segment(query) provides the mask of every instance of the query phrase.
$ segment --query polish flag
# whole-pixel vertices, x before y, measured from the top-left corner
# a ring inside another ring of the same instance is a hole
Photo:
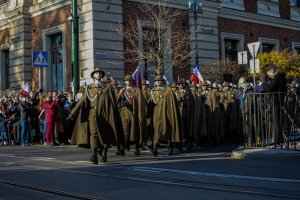
[[[141,73],[140,71],[141,65],[139,62],[139,64],[134,72],[133,71],[132,77],[133,81],[133,85],[137,88],[141,88]]]
[[[28,83],[26,83],[23,88],[24,89],[21,89],[20,93],[28,97],[30,97],[30,91],[31,93],[30,87]]]
[[[200,72],[200,67],[196,64],[193,68],[193,72],[190,77],[190,80],[195,83],[198,84],[200,84],[204,80]]]

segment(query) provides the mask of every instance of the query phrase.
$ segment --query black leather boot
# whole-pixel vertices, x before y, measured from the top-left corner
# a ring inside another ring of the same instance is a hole
[[[102,147],[98,149],[97,150],[97,151],[99,155],[99,156],[103,156],[103,147]]]
[[[101,162],[106,163],[107,161],[107,154],[108,148],[106,145],[103,151],[103,155],[101,159]]]
[[[170,156],[174,155],[173,148],[173,143],[169,141],[168,144],[168,155]]]
[[[153,148],[152,152],[155,158],[156,157],[158,156],[158,145],[156,142],[154,145],[153,143]]]
[[[91,150],[92,152],[92,156],[90,157],[90,161],[94,164],[96,164],[94,165],[98,164],[97,151],[97,149],[96,148],[92,148]]]
[[[122,144],[118,144],[117,151],[116,150],[116,155],[125,156],[124,146]]]
[[[139,145],[138,141],[135,145],[135,155],[138,156],[140,155]]]

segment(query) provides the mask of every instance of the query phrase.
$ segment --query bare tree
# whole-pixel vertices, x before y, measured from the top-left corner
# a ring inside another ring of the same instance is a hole
[[[178,23],[178,20],[184,19],[188,19],[188,12],[183,9],[179,9],[168,7],[165,2],[158,1],[156,4],[152,4],[145,2],[144,4],[140,4],[137,11],[129,14],[129,18],[124,19],[123,25],[120,25],[116,31],[122,35],[124,39],[124,58],[125,63],[135,64],[142,62],[148,66],[147,71],[154,70],[156,74],[163,74],[174,67],[182,67],[186,66],[193,52],[190,49],[190,37],[188,29],[188,25],[182,27],[182,23]]]
[[[215,61],[210,61],[200,70],[203,71],[203,75],[207,78],[216,81],[224,81],[224,76],[228,75],[232,76],[233,79],[238,80],[239,76],[239,66],[234,62],[227,60],[219,60]]]

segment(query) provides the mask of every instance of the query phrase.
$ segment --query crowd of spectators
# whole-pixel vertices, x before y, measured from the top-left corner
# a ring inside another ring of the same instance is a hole
[[[0,131],[1,129],[0,142],[1,145],[20,145],[25,146],[33,144],[42,144],[46,146],[50,145],[69,144],[74,124],[74,120],[66,120],[70,111],[76,102],[76,99],[73,93],[55,92],[49,92],[44,95],[40,89],[36,92],[31,92],[28,96],[21,93],[17,95],[4,95],[0,100]]]

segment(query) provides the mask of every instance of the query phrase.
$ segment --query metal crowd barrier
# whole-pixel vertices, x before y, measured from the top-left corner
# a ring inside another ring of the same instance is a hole
[[[244,100],[242,111],[241,109],[243,120],[243,128],[245,147],[279,148],[283,148],[287,149],[296,148],[297,143],[300,139],[300,101],[298,96],[285,93],[245,93]]]

